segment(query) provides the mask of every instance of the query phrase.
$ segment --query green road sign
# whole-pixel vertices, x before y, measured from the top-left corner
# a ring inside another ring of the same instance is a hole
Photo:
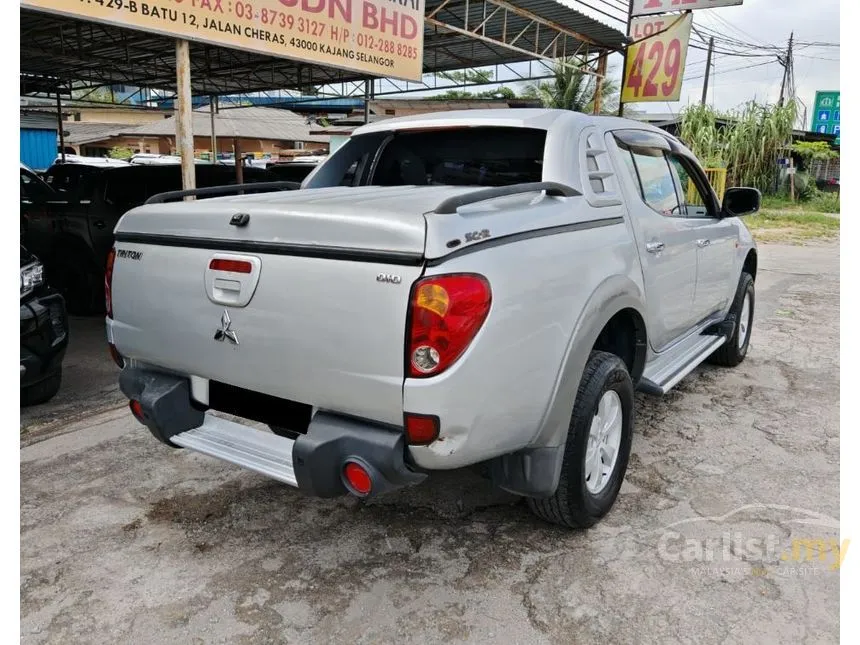
[[[819,133],[832,134],[837,135],[836,144],[840,143],[840,91],[818,91],[816,94],[815,106],[812,114],[812,120],[811,131]]]

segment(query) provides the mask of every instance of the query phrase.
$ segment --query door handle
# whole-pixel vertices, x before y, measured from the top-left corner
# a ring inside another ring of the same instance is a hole
[[[697,240],[697,246],[700,248],[704,248],[710,246],[711,242],[709,239],[701,239]]]
[[[662,252],[664,250],[665,246],[663,242],[656,241],[654,242],[650,242],[646,243],[646,248],[647,252],[655,254]]]
[[[100,220],[95,220],[93,223],[94,227],[100,229],[104,229],[106,225],[104,221]]]

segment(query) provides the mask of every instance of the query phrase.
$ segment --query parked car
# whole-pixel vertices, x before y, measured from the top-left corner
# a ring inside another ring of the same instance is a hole
[[[480,465],[498,486],[524,496],[537,516],[568,527],[590,526],[610,510],[622,484],[633,439],[634,388],[656,396],[667,392],[703,360],[736,367],[748,352],[755,301],[756,246],[739,217],[759,210],[761,195],[753,188],[730,188],[721,205],[697,159],[677,138],[640,122],[555,110],[514,109],[442,113],[387,120],[360,128],[295,192],[151,205],[129,211],[119,222],[107,272],[107,336],[123,368],[119,380],[134,415],[163,443],[215,456],[323,497],[345,494],[366,497],[422,481],[432,471]],[[272,433],[215,415],[214,410],[270,425]],[[688,203],[682,175],[691,178],[699,194]]]
[[[282,163],[271,163],[266,167],[269,171],[278,176],[280,180],[291,181],[301,183],[312,171],[318,167],[319,162],[284,162]]]
[[[62,363],[68,342],[68,323],[63,298],[45,284],[43,267],[37,258],[21,245],[20,252],[20,351],[21,405],[28,406],[46,402],[55,396],[59,390],[62,378]]]
[[[128,210],[142,204],[149,198],[159,193],[182,189],[181,168],[177,165],[127,165],[120,168],[89,168],[83,171],[84,166],[59,166],[48,177],[52,184],[61,187],[63,192],[55,191],[50,203],[45,205],[44,214],[36,223],[32,221],[24,235],[24,244],[44,260],[49,281],[66,299],[70,312],[78,314],[103,312],[103,281],[106,259],[113,242],[113,230],[120,217]],[[235,170],[226,167],[207,165],[195,166],[197,184],[200,188],[236,184]],[[264,170],[249,168],[243,172],[243,183],[276,182],[278,177]]]
[[[90,157],[67,153],[64,158],[59,154],[52,165],[63,165],[67,164],[78,165],[84,165],[100,167],[119,167],[128,166],[128,161],[106,157]]]

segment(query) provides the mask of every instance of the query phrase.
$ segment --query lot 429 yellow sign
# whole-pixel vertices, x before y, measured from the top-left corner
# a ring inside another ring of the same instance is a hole
[[[623,102],[678,101],[680,97],[681,86],[692,22],[692,14],[652,16],[634,19],[631,23],[630,38],[635,41],[628,46],[625,72],[621,98]]]

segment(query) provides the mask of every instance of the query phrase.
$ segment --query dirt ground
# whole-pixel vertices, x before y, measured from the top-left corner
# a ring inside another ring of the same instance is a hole
[[[117,402],[107,369],[85,382],[91,416],[63,389],[55,411],[30,411],[21,452],[21,637],[23,643],[595,643],[832,643],[839,639],[838,527],[839,491],[839,242],[797,246],[762,245],[755,325],[748,359],[735,370],[701,367],[661,400],[637,395],[638,412],[631,464],[614,510],[592,530],[568,533],[532,518],[522,501],[494,489],[469,471],[435,475],[422,485],[371,501],[310,499],[285,486],[203,456],[159,445]],[[803,549],[822,540],[820,555]]]

